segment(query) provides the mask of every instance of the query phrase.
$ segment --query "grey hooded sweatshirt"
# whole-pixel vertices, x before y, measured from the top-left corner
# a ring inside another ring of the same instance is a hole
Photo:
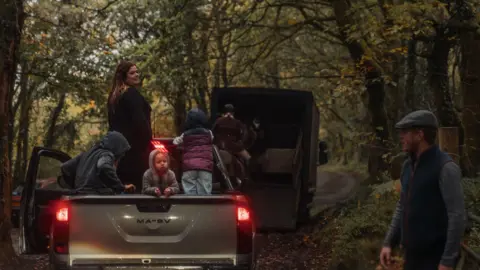
[[[176,179],[175,173],[171,170],[167,170],[167,172],[160,176],[155,169],[154,162],[155,156],[159,153],[159,149],[155,149],[150,153],[149,158],[149,169],[144,173],[143,180],[143,184],[142,193],[155,196],[155,191],[158,187],[163,195],[165,188],[170,188],[173,194],[177,194],[180,191],[178,183]]]
[[[74,189],[79,191],[86,190],[108,192],[108,190],[118,193],[124,191],[125,187],[117,176],[116,169],[114,164],[130,149],[130,145],[124,136],[120,132],[113,131],[108,133],[100,142],[96,144],[89,150],[64,163],[62,169],[63,178],[75,181],[67,181],[71,183],[74,182]]]

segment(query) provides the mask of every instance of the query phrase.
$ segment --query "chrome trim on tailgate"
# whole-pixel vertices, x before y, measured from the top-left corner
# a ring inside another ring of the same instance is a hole
[[[236,258],[234,259],[230,256],[227,258],[207,258],[208,255],[203,258],[181,258],[174,256],[170,257],[166,256],[162,258],[153,258],[148,256],[117,256],[113,255],[111,256],[101,256],[104,258],[95,258],[90,256],[87,258],[78,258],[79,256],[75,256],[76,258],[70,258],[70,262],[73,267],[84,266],[102,265],[110,267],[120,267],[118,266],[127,267],[145,267],[158,267],[159,269],[177,269],[168,267],[176,267],[179,269],[197,269],[197,268],[201,269],[205,266],[227,266],[231,267],[236,265]],[[198,267],[196,268],[178,268],[179,267]]]

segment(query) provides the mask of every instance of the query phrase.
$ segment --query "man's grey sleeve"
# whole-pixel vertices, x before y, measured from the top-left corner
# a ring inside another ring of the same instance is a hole
[[[448,221],[447,240],[445,246],[443,255],[440,264],[449,267],[453,267],[457,258],[459,255],[460,247],[466,224],[466,218],[464,197],[463,188],[461,182],[461,170],[454,162],[450,162],[444,165],[440,173],[440,178],[439,182],[441,191],[448,215]]]
[[[404,209],[403,203],[401,199],[397,202],[396,206],[392,219],[389,229],[384,240],[383,245],[385,247],[390,247],[392,248],[397,244],[400,237],[401,231],[401,221]]]

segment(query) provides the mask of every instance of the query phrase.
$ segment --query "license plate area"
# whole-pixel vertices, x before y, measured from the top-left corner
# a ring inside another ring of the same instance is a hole
[[[169,203],[152,203],[146,204],[142,203],[136,205],[138,211],[142,213],[164,213],[169,212],[172,205]]]

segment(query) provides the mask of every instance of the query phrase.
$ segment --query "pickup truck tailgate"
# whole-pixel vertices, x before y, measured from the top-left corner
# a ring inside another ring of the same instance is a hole
[[[69,249],[70,256],[77,258],[98,258],[114,256],[127,258],[141,255],[156,254],[150,258],[201,258],[216,256],[214,258],[232,258],[236,253],[237,243],[236,206],[234,197],[227,195],[197,196],[177,195],[168,198],[156,198],[145,195],[120,195],[116,196],[88,196],[71,198]]]

